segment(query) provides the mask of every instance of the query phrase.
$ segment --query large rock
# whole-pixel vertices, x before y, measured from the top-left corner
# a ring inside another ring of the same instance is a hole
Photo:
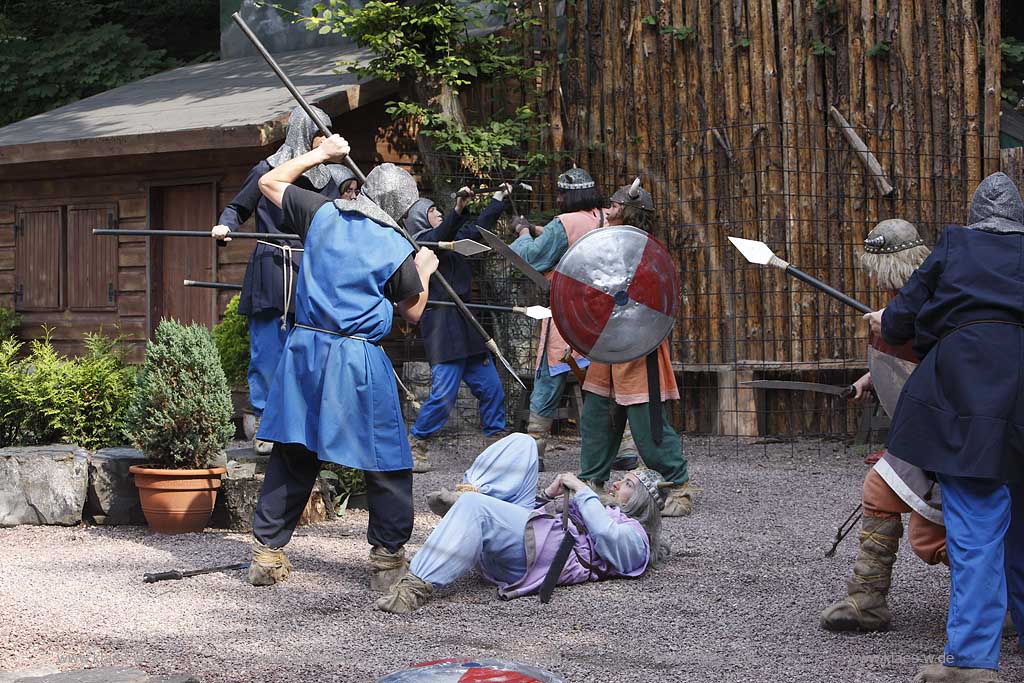
[[[28,524],[43,525],[75,525],[81,521],[88,489],[88,453],[75,445],[53,445],[0,449],[0,527]]]
[[[130,448],[104,448],[91,455],[89,467],[89,484],[85,512],[86,518],[94,522],[109,525],[145,525],[145,521],[133,475],[128,470],[133,465],[144,465],[147,460],[146,456],[138,450]]]

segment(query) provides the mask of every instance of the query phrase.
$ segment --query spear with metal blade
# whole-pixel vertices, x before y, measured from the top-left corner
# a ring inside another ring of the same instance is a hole
[[[504,306],[481,304],[464,304],[471,309],[520,314],[536,320],[543,320],[551,317],[551,309],[541,306]],[[242,285],[235,284],[185,279],[182,284],[187,287],[192,287],[241,291]],[[454,302],[429,300],[426,305],[439,306],[455,306]]]
[[[766,265],[782,269],[788,274],[806,283],[832,297],[864,313],[873,313],[873,309],[800,270],[776,256],[764,242],[732,237],[727,237],[748,261],[760,265]]]
[[[212,234],[208,231],[196,230],[158,230],[136,229],[93,229],[92,234],[97,235],[163,237],[197,237],[210,239]],[[435,249],[451,251],[466,256],[473,256],[491,251],[490,247],[470,239],[462,239],[454,241],[419,242],[419,245]],[[297,241],[302,239],[298,234],[286,233],[261,233],[242,231],[234,231],[227,233],[226,238],[256,239],[266,241]]]
[[[310,106],[238,12],[234,12],[231,17],[265,60],[302,109],[325,137],[330,137],[331,132],[313,112]],[[509,362],[503,355],[495,342],[473,315],[445,278],[439,273],[435,272],[432,277],[442,286],[449,298],[458,308],[467,321],[483,339],[485,347],[500,361],[510,375],[525,389],[525,385]],[[343,161],[361,183],[365,183],[366,177],[350,156],[346,156]],[[419,245],[416,241],[400,224],[396,230],[418,251]]]
[[[854,385],[842,386],[796,381],[772,380],[739,381],[738,386],[754,389],[775,389],[801,391],[824,393],[850,399],[856,392]]]

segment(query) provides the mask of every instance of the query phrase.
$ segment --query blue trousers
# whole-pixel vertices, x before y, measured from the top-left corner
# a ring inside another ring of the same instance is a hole
[[[545,351],[541,357],[540,365],[535,373],[534,383],[530,398],[530,412],[549,419],[553,417],[558,406],[565,389],[569,373],[565,372],[554,375],[550,373]]]
[[[943,498],[943,509],[951,574],[951,590],[944,664],[952,667],[997,669],[1003,621],[1008,605],[1018,634],[1024,634],[1024,484],[1006,485],[996,481],[939,475]]]
[[[424,403],[410,432],[418,438],[425,438],[441,429],[447,420],[455,404],[461,382],[465,381],[475,398],[479,401],[481,426],[485,434],[492,435],[505,429],[505,394],[490,354],[479,354],[469,358],[431,365],[431,388],[429,396]]]
[[[250,338],[250,359],[247,378],[249,390],[250,404],[256,416],[261,416],[264,410],[268,393],[279,361],[282,355],[288,331],[282,329],[281,316],[274,313],[258,313],[248,318]]]
[[[527,569],[525,538],[526,526],[533,508],[538,478],[538,459],[535,439],[517,432],[506,437],[485,449],[466,472],[462,481],[476,487],[480,491],[463,493],[431,533],[411,563],[410,572],[437,587],[448,585],[478,565],[492,578],[500,582],[511,583],[521,578]]]

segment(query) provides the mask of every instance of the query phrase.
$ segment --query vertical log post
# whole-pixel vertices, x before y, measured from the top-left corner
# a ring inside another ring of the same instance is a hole
[[[1001,81],[1001,24],[1001,0],[985,0],[985,75],[984,98],[985,107],[984,128],[984,172],[986,176],[999,170],[1000,157],[999,153]]]

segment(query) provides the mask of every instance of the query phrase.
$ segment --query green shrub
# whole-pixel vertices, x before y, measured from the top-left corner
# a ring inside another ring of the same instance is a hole
[[[140,373],[127,418],[127,431],[134,445],[141,450],[159,467],[183,469],[202,468],[225,446],[234,432],[230,391],[210,332],[204,327],[194,324],[185,326],[175,321],[162,320],[157,328],[154,340],[148,343],[145,362]]]
[[[366,493],[365,475],[362,471],[334,463],[324,463],[319,476],[322,482],[330,487],[330,495],[334,508],[334,513],[339,516],[344,513],[352,496]]]
[[[213,336],[224,372],[230,387],[244,386],[247,381],[247,375],[250,356],[250,342],[247,318],[237,312],[240,297],[236,295],[230,301],[225,309],[223,318],[213,329]]]
[[[12,310],[5,308],[0,308],[0,341],[12,338],[16,338],[21,324],[21,316]]]
[[[90,450],[122,443],[126,410],[134,389],[135,369],[125,363],[119,342],[100,335],[88,335],[85,340],[88,353],[80,358],[69,359],[58,353],[51,345],[48,334],[42,339],[32,341],[27,357],[18,359],[24,344],[13,339],[0,341],[0,446],[33,445],[59,442],[74,443]]]

